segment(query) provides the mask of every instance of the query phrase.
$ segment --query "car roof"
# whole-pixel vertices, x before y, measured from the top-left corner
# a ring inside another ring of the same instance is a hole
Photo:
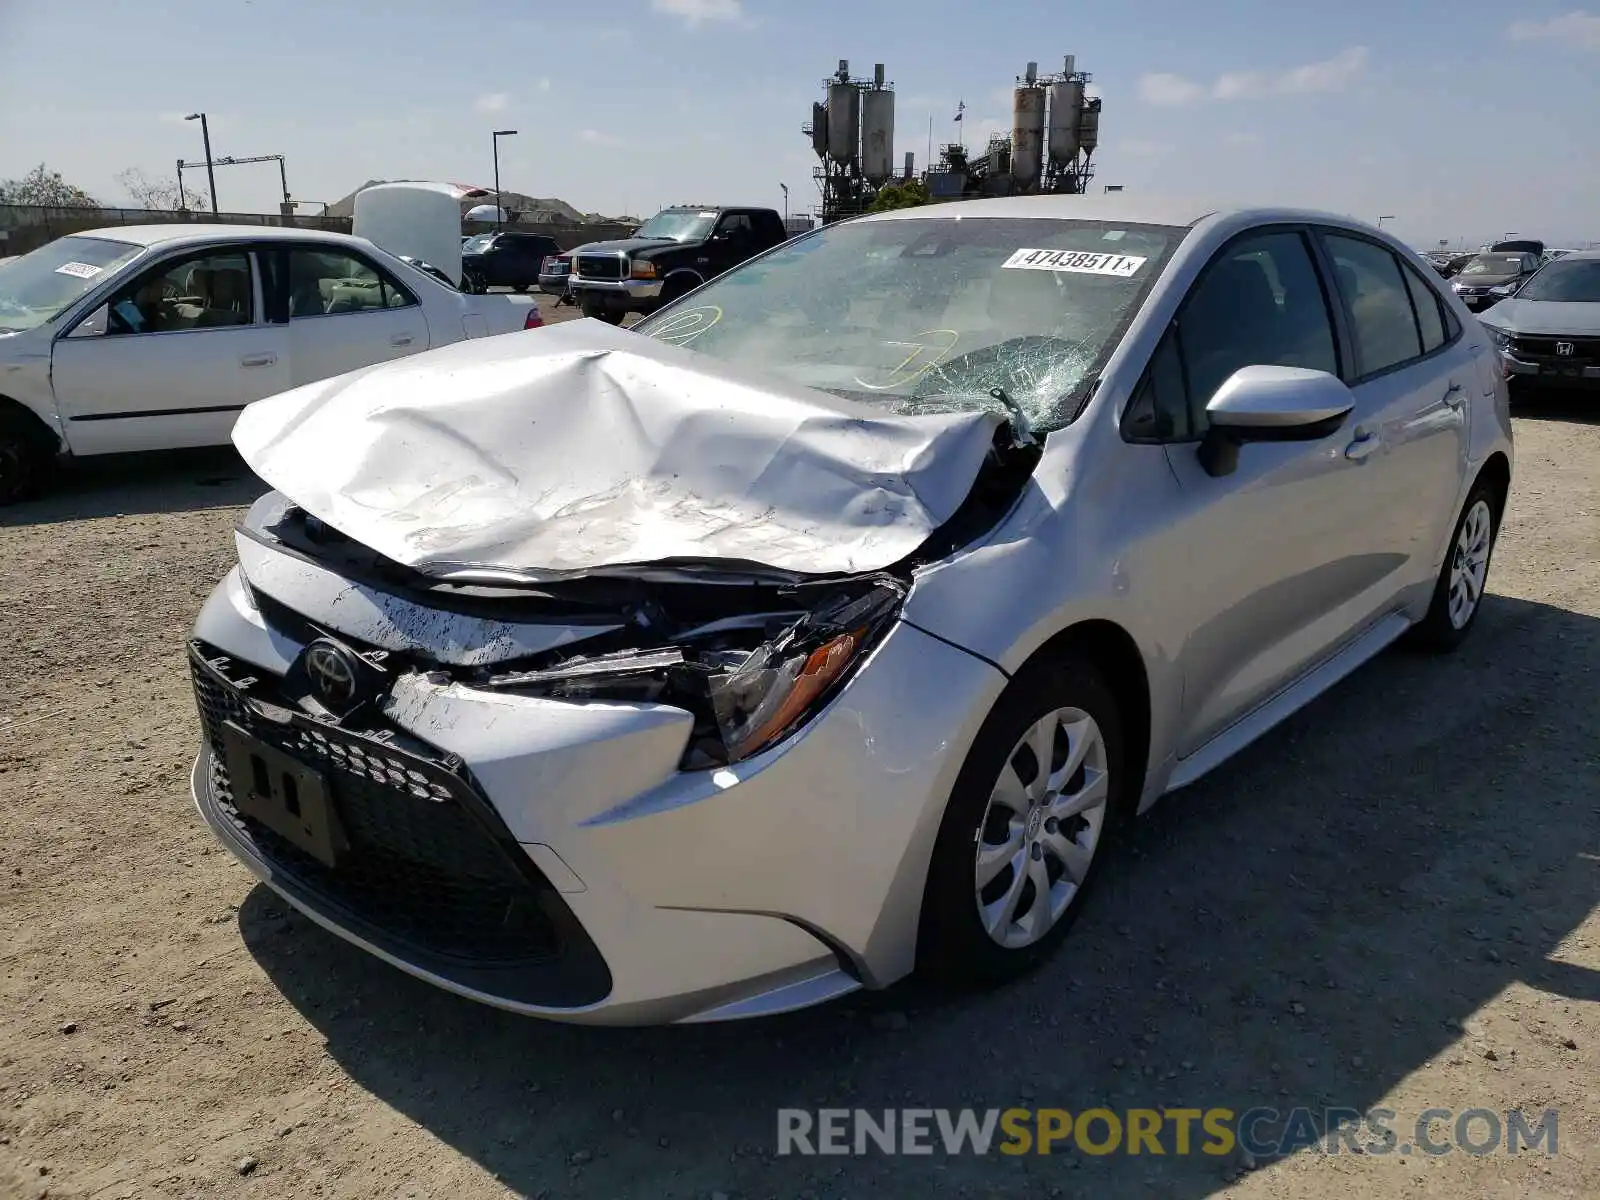
[[[1568,251],[1561,254],[1560,261],[1591,261],[1600,260],[1600,249]]]
[[[1061,219],[1191,227],[1208,218],[1243,217],[1265,221],[1316,221],[1347,225],[1363,223],[1335,213],[1293,206],[1267,206],[1193,198],[1101,193],[1097,194],[1032,196],[956,201],[938,205],[895,210],[860,218],[869,221],[927,218],[1028,218]]]
[[[184,222],[179,223],[117,226],[81,231],[67,236],[99,238],[147,247],[229,239],[244,239],[259,241],[299,238],[326,240],[364,246],[370,244],[364,239],[330,231],[262,225]]]

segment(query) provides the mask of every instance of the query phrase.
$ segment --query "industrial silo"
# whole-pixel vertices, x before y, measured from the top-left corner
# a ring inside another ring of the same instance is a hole
[[[859,92],[856,86],[848,80],[848,64],[841,60],[839,75],[829,83],[827,93],[827,119],[828,151],[831,158],[840,163],[849,163],[856,161],[859,144]]]
[[[866,91],[862,97],[861,128],[862,173],[871,183],[881,183],[891,178],[893,171],[894,143],[894,93],[884,86],[883,67],[880,63],[876,68],[873,88]]]
[[[1088,101],[1083,107],[1078,129],[1078,139],[1080,147],[1085,156],[1092,155],[1097,146],[1101,111],[1101,99],[1097,97]]]
[[[812,108],[811,139],[813,150],[819,158],[825,157],[828,151],[828,117],[826,104],[822,102],[813,102]]]
[[[1040,179],[1043,162],[1046,98],[1046,90],[1037,83],[1037,64],[1029,63],[1025,82],[1014,90],[1013,124],[1011,150],[1011,176],[1022,189],[1034,187]]]
[[[1080,80],[1068,78],[1053,83],[1050,88],[1047,151],[1050,165],[1065,169],[1075,160],[1079,149],[1079,136],[1084,87]]]

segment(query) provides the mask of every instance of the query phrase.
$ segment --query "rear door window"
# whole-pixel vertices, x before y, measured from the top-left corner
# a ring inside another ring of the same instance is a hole
[[[1331,232],[1324,235],[1325,245],[1335,265],[1336,282],[1350,316],[1358,361],[1358,376],[1363,378],[1391,369],[1423,355],[1423,344],[1409,291],[1398,260],[1387,248],[1364,239]]]

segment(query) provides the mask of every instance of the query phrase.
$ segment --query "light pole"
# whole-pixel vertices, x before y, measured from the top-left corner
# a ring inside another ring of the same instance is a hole
[[[501,200],[498,158],[498,140],[505,136],[516,136],[518,131],[514,130],[499,130],[493,132],[494,172],[496,203],[496,227],[498,231],[502,227],[503,209]]]
[[[1377,228],[1381,229],[1385,221],[1395,218],[1393,215],[1384,215],[1377,218]]]
[[[218,214],[218,207],[214,176],[212,155],[206,114],[202,112],[188,114],[185,118],[186,122],[198,119],[201,123],[210,195],[211,209],[214,216]]]
[[[784,200],[784,213],[785,229],[787,230],[789,218],[789,190],[786,184],[780,182],[779,186],[783,194]]]

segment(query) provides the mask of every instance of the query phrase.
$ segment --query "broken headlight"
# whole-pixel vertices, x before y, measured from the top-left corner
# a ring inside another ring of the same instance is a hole
[[[683,769],[705,769],[743,760],[778,743],[812,716],[865,657],[897,612],[905,590],[895,581],[887,580],[835,594],[751,650],[748,639],[761,636],[761,622],[745,623],[736,636],[744,645],[730,643],[725,622],[719,635],[686,633],[681,645],[568,659],[544,669],[496,675],[486,681],[489,687],[527,692],[556,699],[662,703],[690,710],[697,720],[682,762]]]

